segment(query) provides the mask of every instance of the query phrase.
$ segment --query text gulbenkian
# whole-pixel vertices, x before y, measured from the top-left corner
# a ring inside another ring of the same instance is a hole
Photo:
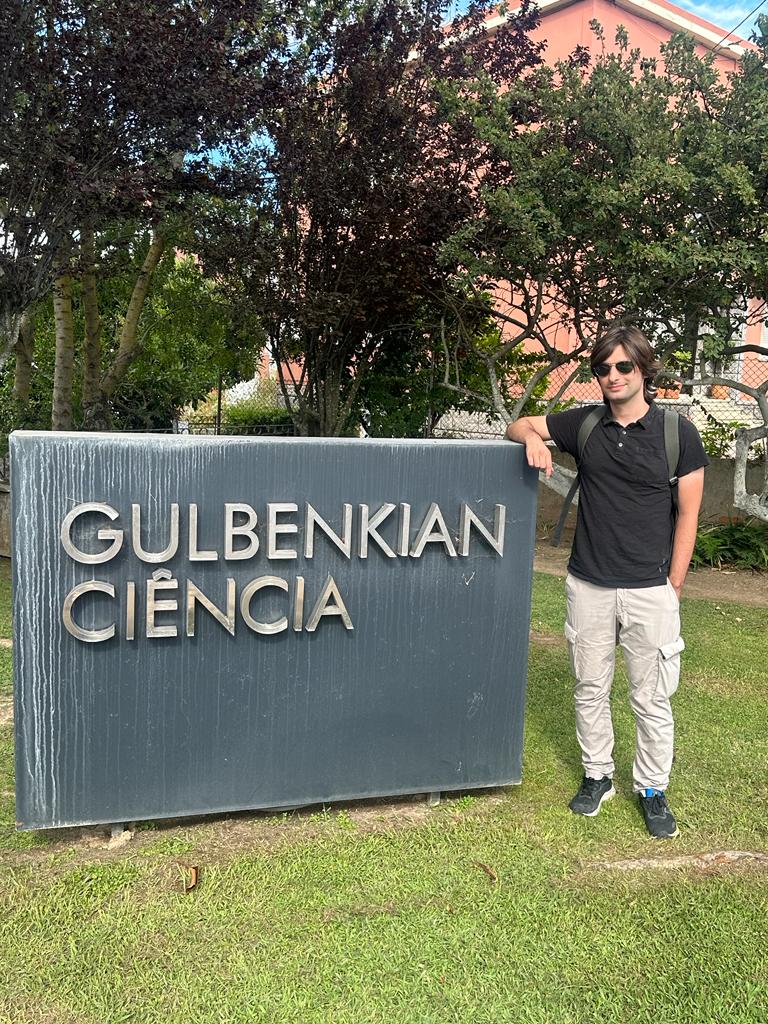
[[[203,550],[198,545],[198,505],[187,504],[188,562],[242,562],[265,558],[271,562],[298,559],[299,529],[302,524],[304,559],[313,559],[317,532],[346,559],[365,559],[373,547],[387,558],[419,559],[428,545],[439,545],[449,558],[468,558],[473,539],[490,547],[498,557],[503,557],[507,506],[496,503],[491,526],[465,502],[446,516],[439,505],[432,502],[420,522],[413,514],[410,503],[385,503],[373,510],[369,505],[344,503],[338,532],[308,502],[300,513],[297,503],[267,502],[261,517],[249,503],[224,503],[221,514],[223,550]],[[137,600],[137,581],[128,580],[123,594],[118,596],[114,583],[96,578],[78,584],[66,595],[61,613],[67,632],[82,642],[102,642],[122,633],[126,640],[179,636],[179,600],[185,593],[186,636],[194,637],[198,605],[234,637],[238,609],[244,625],[256,634],[272,635],[287,630],[314,632],[325,617],[342,624],[348,631],[354,628],[347,604],[332,575],[312,594],[303,576],[294,576],[291,581],[273,573],[255,576],[238,589],[235,578],[225,576],[226,595],[223,601],[203,592],[189,577],[183,582],[163,566],[147,578],[144,602]],[[142,546],[142,512],[140,504],[132,504],[129,529],[120,524],[120,512],[105,502],[78,503],[63,519],[59,533],[65,553],[77,563],[92,565],[108,563],[118,555],[129,537],[134,556],[146,564],[163,564],[176,556],[179,550],[181,508],[177,503],[170,504],[169,541],[164,549],[151,552]],[[100,628],[85,628],[78,622],[77,603],[86,593],[106,594],[113,602],[112,622]],[[285,593],[285,614],[268,622],[259,619],[258,594],[270,587]],[[73,524],[83,516],[96,525],[85,551],[72,540]]]

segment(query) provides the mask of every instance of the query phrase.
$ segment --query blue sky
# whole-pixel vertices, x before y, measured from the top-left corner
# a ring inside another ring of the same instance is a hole
[[[734,2],[716,2],[716,0],[705,0],[705,2],[692,2],[688,0],[669,0],[683,9],[691,12],[723,29],[723,34],[728,30],[732,29],[756,7],[759,0],[743,3],[738,0]],[[755,25],[758,14],[763,13],[768,14],[768,0],[759,11],[754,14],[737,30],[737,34],[747,39]]]

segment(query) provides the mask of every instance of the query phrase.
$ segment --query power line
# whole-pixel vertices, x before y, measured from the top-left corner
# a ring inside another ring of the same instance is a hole
[[[761,9],[768,0],[761,0],[761,2],[751,11],[718,42],[713,49],[713,52],[717,50],[739,27],[747,21]]]

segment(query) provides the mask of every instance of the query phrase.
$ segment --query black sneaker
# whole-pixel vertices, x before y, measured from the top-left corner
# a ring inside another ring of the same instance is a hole
[[[675,819],[667,803],[665,793],[659,790],[651,789],[646,789],[639,794],[639,802],[649,834],[654,838],[669,839],[679,836],[679,832]]]
[[[569,807],[573,813],[592,817],[598,814],[601,804],[615,795],[612,778],[605,776],[600,779],[595,779],[584,776],[581,784],[577,793],[569,803]]]

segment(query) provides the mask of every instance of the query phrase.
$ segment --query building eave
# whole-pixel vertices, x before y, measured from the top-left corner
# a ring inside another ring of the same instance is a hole
[[[636,16],[652,22],[672,32],[682,31],[691,35],[696,42],[710,50],[734,60],[739,60],[747,50],[755,49],[752,43],[732,34],[724,40],[725,30],[671,5],[658,3],[653,0],[611,0],[615,6]],[[542,17],[583,1],[581,0],[539,0],[537,5]],[[509,15],[496,15],[486,21],[485,26],[487,30],[492,30],[501,26],[516,11],[512,10]]]

